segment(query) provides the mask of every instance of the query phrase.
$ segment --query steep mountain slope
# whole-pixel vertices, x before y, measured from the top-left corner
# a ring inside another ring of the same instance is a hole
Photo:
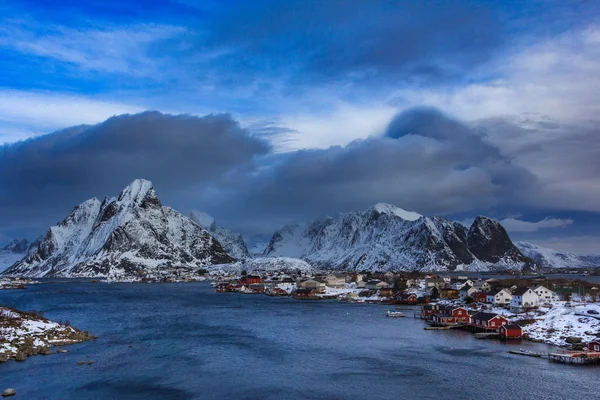
[[[208,232],[189,219],[170,208],[162,206],[151,182],[139,179],[133,182],[122,191],[118,198],[106,198],[102,202],[95,198],[89,200],[77,206],[65,220],[50,229],[34,253],[28,256],[5,271],[5,275],[36,277],[50,276],[67,277],[110,277],[144,276],[149,273],[159,274],[166,269],[177,267],[192,269],[218,263],[227,263],[235,261]]]
[[[588,255],[581,256],[567,252],[550,249],[526,242],[515,242],[516,246],[520,249],[522,253],[532,259],[542,267],[545,268],[579,268],[600,267],[600,256]]]
[[[462,224],[437,217],[429,218],[386,204],[378,204],[362,212],[351,212],[317,220],[305,227],[296,224],[288,225],[276,232],[264,253],[265,256],[297,257],[323,268],[359,270],[411,270],[434,271],[457,270],[495,270],[533,268],[532,261],[523,256],[513,244],[500,224],[486,217],[478,217],[468,231]]]
[[[193,211],[189,214],[189,218],[205,229],[207,229],[211,235],[217,239],[227,253],[231,256],[239,260],[244,260],[250,256],[249,252],[242,235],[225,228],[217,226],[216,222],[213,217],[203,212]]]
[[[39,241],[36,241],[32,243],[25,239],[15,239],[2,248],[0,250],[0,273],[9,267],[29,254],[37,248]]]

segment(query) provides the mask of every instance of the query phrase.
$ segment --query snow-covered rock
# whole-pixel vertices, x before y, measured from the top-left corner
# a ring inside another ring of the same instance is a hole
[[[503,227],[497,222],[484,217],[478,217],[469,230],[459,223],[438,217],[429,218],[386,204],[378,204],[362,212],[356,211],[319,219],[307,225],[290,224],[275,232],[263,255],[300,258],[320,268],[351,270],[410,270],[433,271],[460,270],[497,270],[533,268],[531,261],[522,255],[509,239]]]
[[[595,256],[591,255],[585,256],[576,255],[568,252],[554,250],[536,245],[532,243],[524,242],[515,242],[516,246],[520,249],[522,253],[533,260],[542,267],[547,268],[583,268],[596,267],[600,266],[600,256]]]
[[[243,271],[250,273],[269,273],[273,272],[292,273],[310,273],[314,272],[314,268],[308,263],[300,259],[285,257],[258,257],[254,258],[249,258],[244,261],[223,265],[214,265],[207,268],[211,275],[218,275],[239,274]]]
[[[225,251],[231,256],[239,260],[244,260],[249,257],[249,252],[242,235],[226,228],[217,226],[215,219],[207,213],[198,211],[192,211],[189,216],[190,219],[209,231],[209,233],[219,241]]]
[[[0,248],[0,273],[15,263],[19,261],[32,252],[36,249],[39,244],[39,240],[31,243],[26,239],[15,239],[2,248]]]
[[[161,204],[151,182],[139,178],[125,188],[117,198],[107,198],[101,201],[95,198],[86,201],[75,208],[68,217],[56,226],[51,227],[47,234],[33,253],[3,272],[9,276],[42,277],[46,276],[63,277],[106,277],[143,276],[149,271],[155,273],[171,267],[196,268],[218,263],[227,263],[235,261],[205,229],[174,210]]]

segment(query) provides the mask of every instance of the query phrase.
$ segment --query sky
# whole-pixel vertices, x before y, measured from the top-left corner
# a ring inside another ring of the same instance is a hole
[[[469,1],[313,0],[95,1],[2,1],[0,7],[0,244],[16,237],[36,238],[65,217],[74,206],[91,197],[114,196],[135,177],[152,180],[163,203],[185,213],[198,209],[214,216],[218,224],[243,232],[249,241],[266,240],[283,224],[364,208],[382,201],[429,216],[438,215],[468,224],[479,214],[500,220],[513,238],[576,253],[600,253],[600,18],[600,0]]]

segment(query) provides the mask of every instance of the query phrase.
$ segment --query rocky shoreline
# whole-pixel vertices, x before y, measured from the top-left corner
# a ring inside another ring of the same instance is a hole
[[[81,331],[65,323],[52,322],[35,312],[24,312],[8,307],[0,306],[0,363],[11,360],[24,361],[30,356],[37,355],[46,355],[53,354],[52,347],[73,344],[95,339],[95,336],[89,335],[87,331]],[[67,352],[61,349],[56,352]]]

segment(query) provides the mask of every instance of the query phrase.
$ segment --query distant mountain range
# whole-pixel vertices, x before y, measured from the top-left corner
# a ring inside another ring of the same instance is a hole
[[[520,249],[522,253],[526,255],[543,268],[589,268],[600,267],[600,255],[577,255],[567,252],[550,249],[526,242],[515,242],[516,246]]]
[[[535,269],[536,265],[531,259],[523,255],[510,239],[504,228],[498,222],[483,216],[477,217],[469,229],[459,223],[438,217],[429,218],[388,204],[378,204],[364,211],[356,211],[316,220],[306,226],[296,224],[286,226],[275,233],[263,255],[297,257],[319,267],[338,270],[405,270],[438,271],[470,270],[474,271]]]
[[[221,270],[251,269],[264,270],[306,270],[313,268],[337,270],[403,271],[478,271],[535,270],[539,268],[580,268],[600,265],[600,256],[578,256],[545,248],[524,242],[513,243],[499,222],[483,216],[477,217],[470,227],[439,217],[427,217],[387,204],[378,204],[363,211],[356,211],[318,219],[306,225],[290,224],[275,232],[267,245],[258,245],[250,253],[242,235],[217,225],[213,217],[203,212],[193,211],[187,217],[161,204],[151,182],[139,179],[133,182],[122,191],[117,198],[91,199],[79,205],[59,224],[50,228],[46,236],[33,243],[17,239],[0,250],[0,272],[7,267],[4,275],[32,277],[130,277],[167,274],[176,269],[196,270],[202,268]]]
[[[140,179],[134,181],[121,192],[117,198],[106,198],[102,201],[95,198],[86,201],[75,208],[68,217],[56,226],[51,227],[46,235],[34,251],[7,269],[4,274],[10,276],[43,277],[111,277],[142,276],[152,271],[156,273],[178,267],[192,269],[220,263],[230,263],[235,261],[205,229],[188,218],[168,207],[162,205],[151,182]]]

